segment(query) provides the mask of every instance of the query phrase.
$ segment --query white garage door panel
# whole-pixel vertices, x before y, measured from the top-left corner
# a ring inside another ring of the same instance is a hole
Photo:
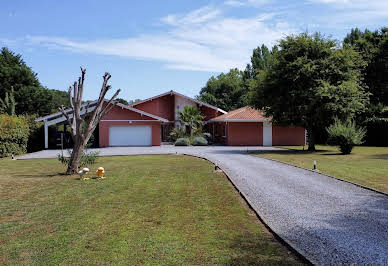
[[[109,128],[109,145],[112,146],[152,146],[152,126],[113,126]]]

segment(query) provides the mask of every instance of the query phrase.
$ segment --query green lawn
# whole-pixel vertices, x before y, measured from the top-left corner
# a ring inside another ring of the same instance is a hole
[[[223,174],[213,172],[213,165],[206,161],[197,158],[175,155],[151,156],[140,156],[101,157],[97,165],[90,168],[93,173],[98,166],[105,166],[107,179],[101,180],[94,179],[83,181],[59,174],[65,169],[54,159],[12,161],[7,158],[0,161],[0,264],[60,264],[64,265],[73,264],[291,264],[302,263],[290,251],[279,243],[263,226],[234,189]]]
[[[388,193],[388,147],[355,147],[353,151],[350,155],[341,155],[335,146],[318,145],[316,152],[303,151],[301,147],[286,147],[292,150],[285,152],[268,152],[257,154],[260,156],[278,160],[309,169],[313,169],[313,161],[316,160],[318,170],[322,172],[330,175],[387,193]]]

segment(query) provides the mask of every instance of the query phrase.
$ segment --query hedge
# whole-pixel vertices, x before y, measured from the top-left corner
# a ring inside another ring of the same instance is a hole
[[[190,144],[190,142],[188,138],[178,138],[175,143],[175,146],[189,146]]]
[[[195,137],[192,144],[194,146],[206,146],[208,145],[208,141],[203,137]]]
[[[23,116],[10,116],[6,114],[0,114],[0,157],[6,157],[12,154],[16,154],[14,155],[25,153],[27,150],[27,144],[30,132],[28,123],[27,119]]]

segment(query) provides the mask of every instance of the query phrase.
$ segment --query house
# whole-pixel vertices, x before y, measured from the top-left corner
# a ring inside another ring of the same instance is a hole
[[[261,112],[248,107],[241,108],[228,113],[224,110],[173,91],[170,91],[133,104],[129,106],[118,103],[111,111],[101,119],[96,132],[99,147],[116,146],[158,146],[169,140],[169,135],[172,129],[180,125],[179,114],[186,106],[196,106],[204,116],[205,130],[212,134],[214,142],[229,145],[305,145],[305,129],[296,127],[286,127],[272,126],[268,118],[265,118]],[[45,148],[49,148],[49,134],[48,127],[54,125],[58,128],[58,125],[64,124],[66,128],[66,118],[59,112],[54,114],[43,117],[36,120],[44,122],[45,134]],[[91,102],[87,111],[86,104],[81,107],[81,114],[94,111],[95,102]],[[67,110],[71,116],[71,110]]]

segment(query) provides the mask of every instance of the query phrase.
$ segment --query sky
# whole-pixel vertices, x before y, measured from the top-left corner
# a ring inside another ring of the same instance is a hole
[[[342,40],[352,28],[369,29],[374,30],[388,25],[388,0],[300,0],[296,1],[268,0],[162,0],[147,1],[127,0],[118,1],[78,0],[55,1],[49,0],[2,0],[0,12],[0,47],[4,46],[21,55],[25,62],[36,72],[41,83],[51,89],[66,90],[80,75],[80,66],[86,68],[86,76],[84,98],[92,100],[97,98],[101,87],[102,76],[106,71],[111,74],[112,95],[115,89],[122,89],[119,97],[129,100],[138,98],[143,99],[172,90],[179,92],[192,97],[198,94],[209,78],[236,67],[243,70],[250,59],[253,49],[262,44],[273,46],[286,35],[304,32],[319,32],[332,39]]]

